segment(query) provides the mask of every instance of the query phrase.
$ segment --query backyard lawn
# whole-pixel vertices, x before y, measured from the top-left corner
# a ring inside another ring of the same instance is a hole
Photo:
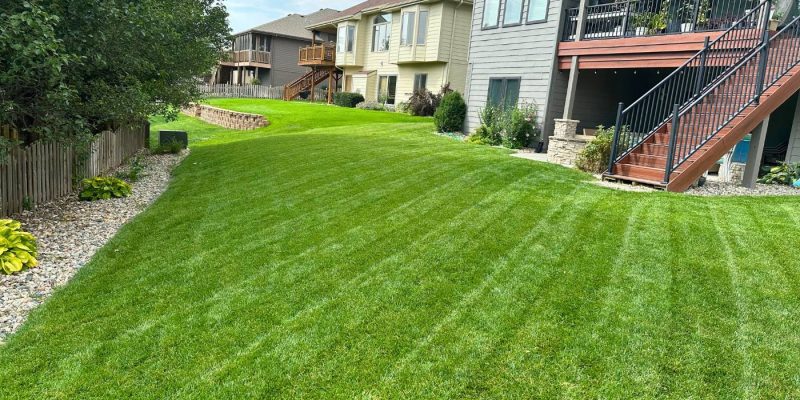
[[[507,151],[435,136],[432,121],[402,115],[278,101],[214,100],[213,105],[267,115],[273,125],[251,132],[230,131],[184,117],[169,124],[156,121],[152,129],[185,128],[191,132],[192,153],[177,170],[169,190],[150,208],[129,224],[65,287],[33,313],[27,324],[0,349],[0,398],[474,398],[800,398],[800,267],[798,198],[701,198],[677,194],[618,192],[591,184],[589,175],[561,167],[509,157]]]

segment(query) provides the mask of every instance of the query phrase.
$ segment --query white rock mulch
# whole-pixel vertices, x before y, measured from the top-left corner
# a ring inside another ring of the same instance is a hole
[[[744,195],[751,196],[800,195],[800,189],[785,185],[770,185],[757,183],[753,188],[748,188],[731,183],[727,183],[714,181],[707,181],[703,186],[691,188],[684,193],[691,195],[706,196],[733,195],[744,196]]]
[[[30,311],[39,305],[57,288],[63,285],[85,264],[89,261],[96,251],[115,235],[121,226],[146,208],[167,188],[173,168],[189,153],[185,149],[180,155],[151,155],[144,153],[140,156],[144,161],[144,169],[138,181],[132,184],[132,195],[126,198],[89,202],[79,201],[76,194],[39,206],[33,211],[27,211],[12,217],[22,222],[24,230],[32,233],[37,238],[39,257],[37,267],[12,275],[0,274],[0,344],[24,322]],[[124,166],[119,169],[129,168]]]

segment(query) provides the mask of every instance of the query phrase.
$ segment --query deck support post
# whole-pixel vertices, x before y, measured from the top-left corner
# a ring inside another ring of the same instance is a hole
[[[330,69],[329,70],[328,82],[327,99],[327,103],[330,104],[333,102],[333,92],[335,88],[334,83],[333,74],[334,76],[334,69],[332,68]]]
[[[757,180],[763,153],[767,132],[769,125],[770,118],[768,115],[752,133],[748,155],[742,179],[742,186],[749,188],[753,188]]]
[[[562,119],[572,119],[572,115],[574,107],[575,98],[577,87],[579,72],[578,64],[579,60],[578,56],[572,56],[571,64],[567,86],[565,104]]]
[[[576,30],[575,41],[580,41],[584,39],[585,30],[587,18],[587,0],[580,0],[579,6],[579,10]]]
[[[800,148],[800,101],[798,101],[794,112],[794,116],[790,132],[790,136],[787,150],[784,162],[791,163],[800,161],[800,151],[796,150]]]
[[[315,100],[315,94],[314,73],[316,72],[316,68],[312,66],[312,73],[310,85],[310,101],[312,104]]]

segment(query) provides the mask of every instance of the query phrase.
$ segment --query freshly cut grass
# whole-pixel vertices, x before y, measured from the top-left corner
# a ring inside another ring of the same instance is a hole
[[[504,150],[465,144],[433,135],[431,121],[395,114],[272,101],[214,100],[213,105],[268,115],[273,125],[249,133],[225,130],[185,117],[152,128],[188,129],[193,151],[178,169],[167,193],[125,228],[65,287],[33,314],[29,322],[0,349],[0,398],[551,398],[800,398],[800,262],[796,256],[799,215],[795,198],[701,198],[665,193],[621,193],[587,183],[589,176],[565,168],[508,157]]]

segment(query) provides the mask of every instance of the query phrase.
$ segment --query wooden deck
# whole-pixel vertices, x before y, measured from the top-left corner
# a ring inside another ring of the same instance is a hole
[[[647,68],[675,68],[680,66],[688,59],[703,48],[704,39],[708,36],[712,40],[716,39],[723,31],[712,32],[692,33],[673,35],[587,40],[571,42],[560,42],[558,48],[558,57],[559,69],[566,70],[570,68],[573,56],[579,56],[578,69]]]
[[[222,65],[239,67],[242,66],[249,66],[271,68],[271,53],[267,51],[249,50],[243,50],[239,51],[230,51],[227,58],[219,63]]]
[[[313,45],[302,48],[299,49],[298,65],[305,66],[327,66],[331,67],[335,66],[335,55],[336,53],[335,44],[329,43],[323,44]]]

